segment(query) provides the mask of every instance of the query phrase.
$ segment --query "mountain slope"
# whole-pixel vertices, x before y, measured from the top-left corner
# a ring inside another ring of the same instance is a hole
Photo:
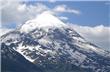
[[[13,44],[12,44],[8,46],[4,44],[6,43],[2,43],[1,45],[2,49],[1,47],[2,52],[1,50],[2,59],[2,63],[1,61],[2,65],[2,72],[25,72],[23,71],[30,72],[44,72],[40,69],[41,68],[34,65],[30,62],[28,61],[21,55],[11,48],[16,46]]]
[[[27,21],[26,23],[21,26],[21,28],[15,31],[10,32],[2,36],[1,39],[2,44],[5,44],[9,50],[12,49],[16,52],[21,55],[26,59],[35,65],[38,66],[44,70],[44,72],[109,72],[110,70],[110,52],[103,50],[91,43],[87,41],[82,37],[75,31],[69,26],[65,24],[56,17],[46,12],[43,13],[35,18],[35,19]],[[14,47],[12,46],[9,45],[14,45]],[[15,57],[19,57],[18,55]],[[5,51],[3,49],[1,50]],[[14,54],[12,53],[11,53],[12,55]],[[3,46],[1,47],[3,48]]]

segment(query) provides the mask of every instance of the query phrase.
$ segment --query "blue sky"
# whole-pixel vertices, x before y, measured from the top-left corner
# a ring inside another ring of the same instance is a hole
[[[68,16],[70,20],[70,22],[81,25],[94,26],[99,25],[97,24],[102,24],[106,26],[110,25],[109,24],[109,20],[108,16],[109,12],[108,14],[109,10],[108,12],[109,8],[108,5],[105,4],[105,2],[77,2],[71,3],[72,2],[68,3],[68,7],[69,6],[73,8],[79,9],[81,12],[82,13],[78,16],[74,15],[68,15]]]
[[[109,5],[107,3],[109,2],[105,1],[82,1],[84,2],[76,1],[72,1],[74,2],[70,1],[66,2],[68,1],[59,1],[61,2],[56,2],[52,3],[48,2],[41,2],[39,3],[44,3],[46,5],[51,8],[53,8],[57,5],[65,4],[66,5],[71,8],[79,10],[81,13],[80,15],[76,15],[71,13],[64,13],[60,15],[65,16],[69,18],[68,20],[69,22],[81,25],[88,26],[94,26],[102,24],[105,26],[109,26],[109,17],[108,19],[109,15]],[[35,2],[28,2],[28,4],[35,4]]]
[[[79,11],[81,13],[78,15],[71,13],[63,12],[58,14],[60,15],[57,16],[63,16],[68,18],[68,20],[63,21],[65,22],[69,22],[71,23],[80,25],[85,26],[95,26],[100,25],[109,26],[109,7],[110,5],[108,1],[58,1],[54,2],[42,1],[27,1],[29,2],[25,1],[27,2],[23,2],[28,5],[32,5],[35,6],[37,2],[38,3],[41,3],[48,7],[50,9],[52,9],[59,5],[65,5],[71,9],[74,9]],[[5,15],[1,17],[3,17],[3,21],[7,21],[6,17],[7,18],[8,17],[10,17],[8,20],[8,21],[11,21],[8,23],[6,23],[1,26],[11,28],[16,28],[16,26],[18,22],[15,21],[10,18],[12,18],[15,16],[11,17],[11,15],[10,13],[10,15],[4,14],[4,11],[2,15]]]

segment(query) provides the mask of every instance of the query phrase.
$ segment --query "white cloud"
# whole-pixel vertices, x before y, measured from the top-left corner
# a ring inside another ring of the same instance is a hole
[[[102,25],[96,26],[95,27],[83,26],[76,25],[70,24],[73,26],[74,30],[75,30],[87,40],[91,42],[104,49],[106,49],[110,51],[110,27],[106,27]]]
[[[5,3],[2,3],[5,5],[0,8],[2,13],[1,14],[2,19],[1,17],[2,24],[8,24],[15,23],[19,24],[23,23],[28,20],[33,18],[39,13],[43,11],[48,9],[49,8],[44,5],[40,3],[36,3],[35,5],[26,5],[24,2],[24,4],[20,2],[22,1],[5,1]]]
[[[64,20],[68,20],[68,17],[60,16],[59,19]]]
[[[56,1],[56,0],[47,0],[51,3],[57,2]]]
[[[57,14],[56,15],[64,13],[69,13],[78,14],[76,15],[80,14],[80,11],[76,10],[77,9],[72,9],[68,7],[65,5],[57,5],[52,9],[51,9],[47,6],[41,3],[36,2],[38,3],[31,5],[33,4],[28,5],[30,4],[27,5],[26,3],[22,3],[22,1],[20,0],[16,1],[10,0],[2,0],[0,7],[1,13],[1,17],[2,25],[7,26],[5,25],[16,23],[19,25],[22,24],[28,20],[36,17],[36,15],[44,11],[49,11],[53,14]],[[64,20],[68,20],[68,18],[66,17],[62,17],[64,16],[60,17],[60,19]],[[53,2],[55,1],[53,0],[49,0]]]
[[[78,15],[80,14],[80,11],[75,9],[70,9],[72,8],[67,7],[67,5],[59,5],[57,6],[52,10],[56,12],[61,12],[72,13]]]

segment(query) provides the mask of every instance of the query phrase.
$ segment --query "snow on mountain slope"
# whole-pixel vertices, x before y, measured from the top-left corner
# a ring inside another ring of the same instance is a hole
[[[26,32],[27,33],[31,31],[36,28],[41,27],[46,27],[44,28],[49,27],[60,27],[64,25],[65,25],[65,24],[54,16],[50,14],[47,12],[43,12],[43,13],[39,15],[34,19],[28,21],[21,27],[20,31],[22,32]]]
[[[36,65],[39,65],[43,67],[47,67],[51,64],[55,64],[50,67],[57,68],[59,68],[54,66],[54,65],[59,66],[61,65],[58,63],[69,64],[69,65],[71,64],[84,69],[84,71],[82,72],[90,72],[88,71],[95,72],[106,72],[110,71],[110,52],[103,50],[94,45],[87,41],[82,37],[75,31],[72,28],[61,21],[56,17],[46,12],[44,12],[36,17],[35,19],[27,21],[26,23],[22,25],[20,29],[6,34],[1,37],[1,42],[6,44],[8,46],[12,46],[12,47],[15,51],[19,53],[23,56],[28,60]],[[13,46],[14,44],[14,48]],[[65,69],[64,67],[63,69]],[[56,68],[55,70],[57,70]]]
[[[12,29],[0,28],[0,36],[1,36],[11,31],[13,31],[13,29]]]
[[[25,24],[23,24],[20,30],[22,32],[28,33],[35,30],[37,31],[36,28],[38,29],[39,28],[45,30],[47,32],[50,30],[48,29],[52,29],[52,30],[57,27],[60,27],[60,29],[65,28],[65,29],[69,27],[70,26],[68,26],[61,21],[56,17],[47,12],[43,12],[42,14],[38,15],[35,19],[27,21]],[[85,50],[91,50],[97,52],[101,54],[105,52],[101,49],[99,49],[95,47],[88,44],[85,44],[88,42],[80,36],[81,37],[76,36],[72,36],[75,41],[76,39],[76,45],[80,46],[81,47],[82,45],[82,48],[88,48]],[[69,35],[70,34],[74,34],[72,35],[76,34],[79,35],[73,30],[68,30]],[[42,38],[40,41],[40,43],[42,39],[44,41],[42,41],[44,45],[47,41],[47,43],[52,41],[48,41],[48,39],[46,39],[46,40]],[[80,43],[80,42],[84,42],[84,43]],[[35,35],[40,35],[38,34],[37,34]],[[62,32],[64,32],[63,30]],[[72,33],[73,32],[75,33]]]

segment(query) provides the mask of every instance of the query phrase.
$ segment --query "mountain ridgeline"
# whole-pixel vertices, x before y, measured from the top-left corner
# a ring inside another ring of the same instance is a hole
[[[5,34],[1,36],[1,52],[2,72],[110,72],[110,52],[108,51],[103,50],[95,45],[87,41],[74,30],[73,28],[59,20],[57,17],[49,13],[45,12],[43,12],[43,13],[39,15],[34,19],[30,20],[25,23],[19,28],[15,30]]]

